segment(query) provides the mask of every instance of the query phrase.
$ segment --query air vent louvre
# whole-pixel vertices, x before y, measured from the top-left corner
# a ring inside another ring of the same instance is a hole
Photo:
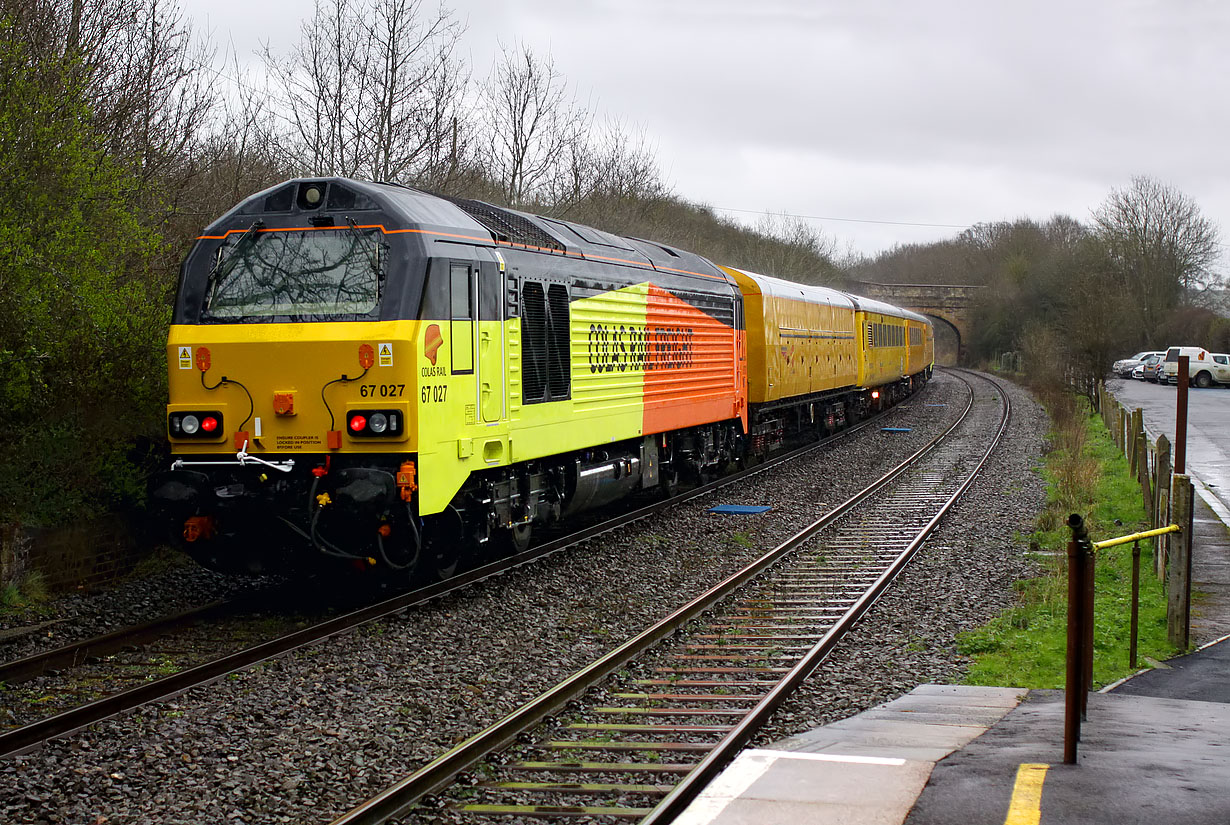
[[[517,214],[481,201],[457,198],[441,195],[443,199],[448,200],[488,229],[494,234],[497,240],[559,251],[564,251],[564,246],[543,230],[522,216]]]

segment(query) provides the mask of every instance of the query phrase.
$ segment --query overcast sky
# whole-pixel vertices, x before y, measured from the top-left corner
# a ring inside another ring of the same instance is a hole
[[[444,4],[468,27],[461,43],[477,77],[486,77],[500,45],[522,41],[552,58],[580,97],[600,113],[642,128],[655,146],[664,175],[679,196],[755,220],[761,209],[809,216],[840,248],[870,254],[900,244],[948,238],[968,224],[1065,213],[1083,222],[1112,189],[1127,186],[1132,175],[1151,175],[1184,191],[1224,233],[1230,230],[1230,95],[1230,5],[1212,0],[1019,2],[791,0],[447,0]],[[282,54],[298,39],[299,22],[312,11],[308,0],[180,0],[198,28],[248,59],[263,41]]]

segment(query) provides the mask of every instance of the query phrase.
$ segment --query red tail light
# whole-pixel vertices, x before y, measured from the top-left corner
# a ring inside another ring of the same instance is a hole
[[[200,423],[201,430],[202,430],[208,433],[212,433],[216,431],[218,427],[218,421],[215,417],[209,416],[203,419]]]
[[[405,412],[395,409],[354,409],[347,411],[349,436],[357,438],[389,438],[398,439],[403,436],[405,424]]]

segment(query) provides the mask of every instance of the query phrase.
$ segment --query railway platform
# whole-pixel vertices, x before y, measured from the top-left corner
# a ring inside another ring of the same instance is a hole
[[[1203,594],[1193,605],[1193,639],[1204,647],[1089,697],[1088,716],[1082,724],[1077,765],[1063,764],[1063,692],[925,684],[892,702],[758,750],[745,751],[676,821],[676,825],[1079,825],[1131,825],[1163,821],[1197,825],[1230,823],[1230,602],[1230,534],[1216,512],[1196,504],[1193,591]]]

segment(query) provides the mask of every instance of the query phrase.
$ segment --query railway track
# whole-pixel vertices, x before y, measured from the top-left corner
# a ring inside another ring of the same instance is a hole
[[[82,675],[65,674],[62,688],[40,686],[41,695],[21,697],[40,712],[24,711],[19,724],[0,731],[0,756],[24,752],[55,736],[62,736],[125,711],[203,685],[234,672],[398,613],[516,567],[532,563],[576,544],[760,473],[769,472],[782,464],[877,424],[883,413],[824,439],[773,457],[767,461],[684,492],[667,500],[657,501],[537,545],[520,554],[479,567],[443,582],[417,589],[270,639],[269,625],[256,632],[224,631],[226,652],[206,658],[186,656],[174,636],[182,629],[228,619],[251,605],[245,601],[215,603],[180,614],[75,643],[20,660],[0,664],[0,683],[9,684],[10,697],[18,696],[11,685],[62,669],[90,671]],[[131,651],[135,655],[102,661],[117,651]],[[121,678],[114,672],[124,665],[129,677]],[[164,645],[165,655],[156,647],[144,650],[151,643]],[[286,620],[283,625],[295,625],[297,617]],[[235,642],[250,641],[235,651]]]
[[[896,468],[744,569],[497,723],[335,820],[332,825],[385,824],[414,811],[417,821],[434,816],[446,822],[542,818],[669,823],[709,783],[816,667],[901,572],[945,513],[971,483],[1007,428],[1010,410],[1006,394],[988,378],[958,376],[970,390],[968,406],[955,424]]]

